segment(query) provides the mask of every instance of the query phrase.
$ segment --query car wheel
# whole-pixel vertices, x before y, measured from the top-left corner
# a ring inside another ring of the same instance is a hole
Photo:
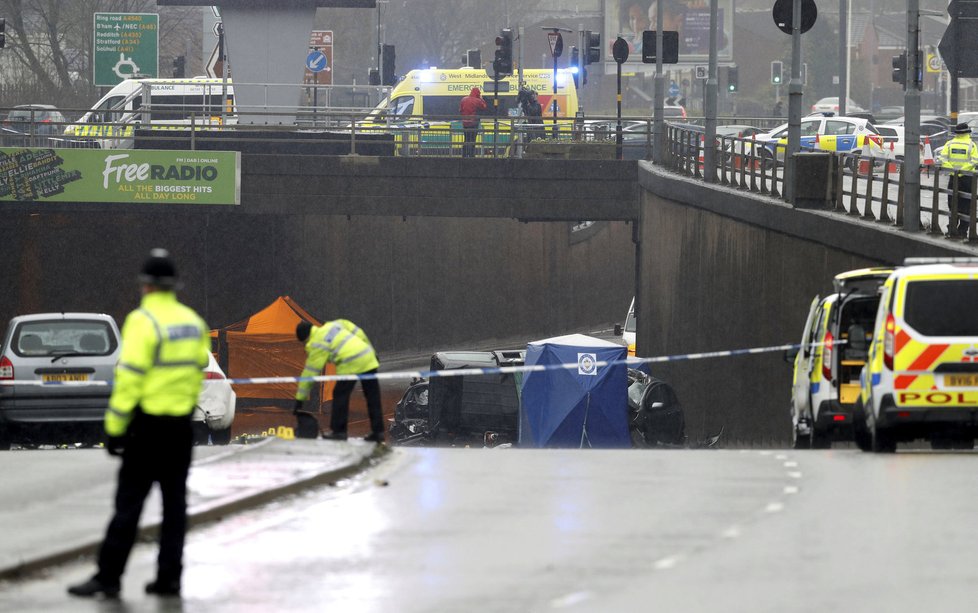
[[[857,399],[853,412],[853,431],[855,443],[859,449],[865,452],[871,451],[871,436],[866,425],[864,410],[861,399]]]
[[[230,427],[223,429],[210,429],[210,439],[212,444],[217,445],[226,445],[230,443],[231,437],[231,428]]]
[[[886,429],[878,428],[875,423],[871,433],[871,451],[878,453],[892,453],[896,451],[896,441]]]
[[[12,445],[12,439],[8,433],[0,429],[0,450],[10,450]]]
[[[827,449],[831,448],[831,438],[828,433],[820,429],[813,423],[811,438],[811,449]]]

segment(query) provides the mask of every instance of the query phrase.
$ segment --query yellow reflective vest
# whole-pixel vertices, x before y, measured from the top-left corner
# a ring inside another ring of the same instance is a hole
[[[944,160],[942,166],[948,167],[960,171],[973,171],[978,163],[978,148],[972,140],[970,134],[958,134],[945,144],[943,156]]]
[[[375,352],[363,330],[347,319],[339,319],[325,323],[320,327],[313,327],[305,346],[308,357],[301,377],[313,377],[320,374],[328,362],[335,364],[337,374],[360,374],[378,368],[379,364]],[[303,381],[298,384],[296,400],[308,400],[313,382]]]
[[[206,324],[193,310],[179,302],[172,291],[157,291],[144,295],[139,308],[128,315],[122,329],[121,352],[120,360],[115,370],[113,390],[105,418],[105,431],[111,436],[120,436],[125,433],[132,418],[134,409],[138,404],[144,414],[158,416],[186,416],[192,414],[202,387],[203,370],[209,362],[210,340]]]

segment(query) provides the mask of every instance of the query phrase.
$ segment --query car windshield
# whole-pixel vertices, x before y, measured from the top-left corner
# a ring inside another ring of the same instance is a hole
[[[929,336],[978,336],[978,313],[975,309],[959,308],[948,311],[949,305],[966,305],[978,303],[978,280],[965,279],[966,280],[911,281],[907,285],[904,313],[904,319],[909,326],[922,334]]]
[[[33,111],[29,109],[15,109],[10,112],[7,119],[8,121],[27,122],[31,121],[32,115],[35,121],[43,121],[45,120],[58,121],[62,120],[55,117],[53,111],[45,109],[34,109]]]
[[[636,332],[636,319],[635,315],[634,310],[629,310],[628,314],[627,314],[624,326],[624,331],[629,332]]]
[[[11,341],[11,346],[16,354],[23,357],[51,357],[64,354],[77,354],[99,356],[108,355],[115,351],[117,342],[111,328],[107,322],[96,320],[72,320],[56,319],[24,322],[17,327]]]

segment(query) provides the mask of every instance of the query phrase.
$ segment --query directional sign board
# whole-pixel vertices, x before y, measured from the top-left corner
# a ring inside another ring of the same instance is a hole
[[[952,75],[967,78],[978,77],[978,62],[973,61],[978,52],[978,29],[974,24],[978,23],[978,1],[970,0],[952,0],[948,5],[948,14],[950,18],[950,22],[939,44],[940,54]]]
[[[325,30],[314,30],[311,34],[309,49],[305,64],[306,68],[304,80],[304,84],[330,85],[333,81],[333,32]]]
[[[561,56],[563,47],[562,35],[558,32],[550,32],[548,35],[548,40],[551,52],[553,58],[557,58]]]
[[[114,86],[126,79],[140,76],[158,78],[159,15],[147,13],[94,13],[94,48],[94,85],[109,87]]]

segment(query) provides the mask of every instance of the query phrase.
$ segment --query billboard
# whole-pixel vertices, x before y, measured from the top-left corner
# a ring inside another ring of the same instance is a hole
[[[19,148],[0,148],[0,201],[31,202],[83,202],[149,204],[240,205],[240,152],[230,152]]]
[[[706,0],[605,0],[604,51],[602,55],[609,60],[613,57],[609,49],[619,35],[629,44],[629,57],[626,64],[640,64],[642,60],[642,33],[647,30],[654,30],[660,4],[663,11],[664,30],[679,32],[679,60],[681,64],[707,62],[709,58],[710,28],[710,3]],[[734,0],[718,0],[718,21],[721,31],[717,43],[719,61],[732,61]]]

